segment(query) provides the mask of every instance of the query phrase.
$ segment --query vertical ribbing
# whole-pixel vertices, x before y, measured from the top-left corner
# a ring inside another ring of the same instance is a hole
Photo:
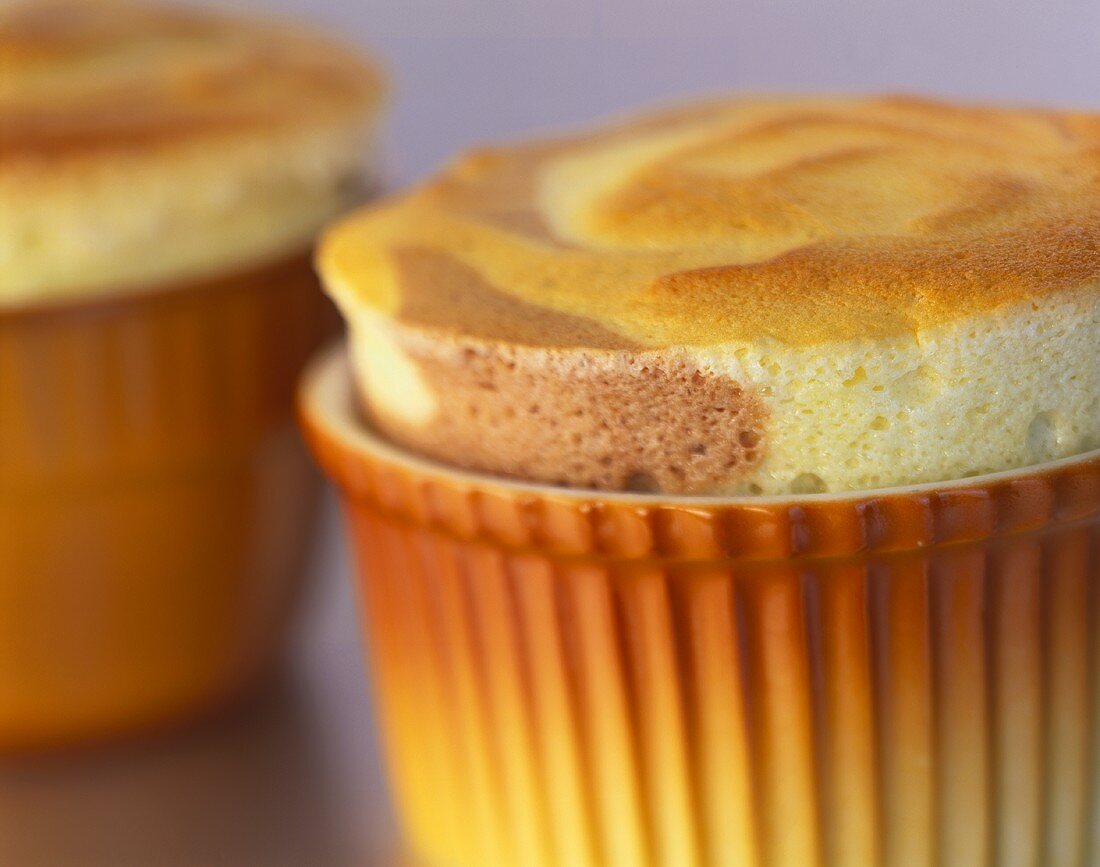
[[[455,485],[448,495],[452,510],[481,517],[453,519],[427,530],[465,571],[435,566],[433,584],[462,586],[466,612],[443,605],[428,627],[471,661],[481,682],[473,715],[464,700],[435,706],[428,690],[417,695],[420,715],[445,719],[455,731],[479,727],[497,795],[496,852],[479,841],[475,857],[452,849],[440,862],[481,867],[515,863],[616,867],[823,865],[830,867],[1017,867],[1082,862],[1095,734],[1096,641],[1088,635],[1097,603],[1094,538],[1100,507],[1100,461],[1093,481],[1064,488],[1030,480],[1008,492],[886,497],[859,503],[820,501],[794,511],[781,506],[653,507],[599,503],[578,508],[548,495],[531,528],[522,530],[501,502],[485,513],[483,495]],[[458,824],[477,826],[477,773],[465,772]],[[402,482],[394,481],[385,508],[400,508]],[[378,508],[364,501],[354,508],[369,517]],[[446,680],[462,682],[452,662]],[[470,765],[468,732],[460,749]]]
[[[0,310],[0,584],[0,750],[110,737],[196,715],[252,682],[275,658],[302,581],[320,485],[293,425],[296,376],[311,351],[335,332],[335,321],[303,255],[204,282],[103,298]],[[271,308],[296,310],[294,317],[271,316]]]
[[[1043,731],[1043,645],[1042,562],[1039,544],[1032,539],[1014,540],[993,553],[990,584],[993,599],[991,631],[994,651],[992,662],[993,724],[994,736],[992,765],[995,785],[997,863],[1006,867],[1032,867],[1041,861],[1044,788]]]
[[[305,260],[294,259],[195,286],[41,310],[0,312],[0,487],[58,485],[74,479],[112,479],[126,473],[168,471],[186,461],[201,461],[228,448],[245,449],[274,424],[290,420],[297,374],[318,345],[335,331],[335,324]]]
[[[462,829],[455,820],[457,811],[448,807],[459,790],[461,776],[454,768],[461,755],[459,744],[449,737],[451,725],[444,726],[443,709],[451,710],[443,691],[447,681],[433,646],[439,639],[438,631],[428,627],[434,620],[425,590],[433,575],[432,567],[423,567],[415,545],[405,550],[395,545],[397,529],[370,521],[356,521],[355,530],[370,542],[361,552],[363,567],[379,575],[400,575],[402,579],[365,582],[362,593],[365,633],[375,697],[374,705],[384,743],[391,785],[407,831],[428,858],[436,860],[462,850]],[[423,701],[437,710],[431,716],[417,712]]]
[[[606,864],[646,865],[651,863],[651,837],[645,824],[638,758],[638,735],[632,723],[627,681],[622,656],[621,622],[615,612],[613,594],[604,569],[584,566],[571,566],[563,572],[569,591],[570,617],[575,619],[580,666],[579,672],[583,697],[581,702],[594,795],[593,799]]]
[[[933,864],[936,837],[933,794],[934,751],[932,717],[933,699],[926,564],[918,558],[906,557],[873,564],[872,580],[875,597],[872,609],[876,624],[876,675],[880,801],[883,826],[883,862],[886,867],[924,866]]]
[[[819,625],[816,631],[821,675],[822,758],[821,774],[826,863],[831,867],[852,867],[880,863],[878,785],[876,780],[872,616],[869,606],[867,575],[863,565],[827,564],[815,577]]]
[[[1088,639],[1086,633],[1088,614],[1087,572],[1090,542],[1088,529],[1074,529],[1055,533],[1044,542],[1044,582],[1046,586],[1046,652],[1045,656],[1046,710],[1046,796],[1045,861],[1054,865],[1081,865],[1083,856],[1085,805],[1088,760],[1087,705],[1088,688],[1087,659]]]
[[[500,821],[511,840],[514,864],[540,867],[544,864],[548,846],[543,794],[536,785],[537,773],[534,758],[533,720],[529,717],[516,617],[510,589],[511,556],[487,547],[476,547],[469,550],[468,603],[473,615],[473,629],[479,638],[475,660],[491,739],[493,763],[503,809]]]
[[[405,554],[410,562],[395,561],[389,573],[393,596],[406,599],[403,617],[391,623],[374,621],[373,629],[400,630],[399,646],[405,649],[408,660],[391,657],[374,657],[380,668],[397,668],[391,678],[405,681],[402,688],[411,701],[410,716],[400,722],[394,738],[403,741],[411,762],[415,763],[416,785],[410,794],[415,800],[415,822],[420,831],[415,838],[429,840],[428,854],[469,857],[476,852],[476,823],[470,822],[468,796],[469,764],[457,720],[461,714],[451,675],[451,652],[443,622],[445,615],[437,589],[441,569],[448,569],[450,550],[431,534],[419,531]],[[438,710],[432,714],[417,713],[416,708],[425,701]]]
[[[606,845],[606,834],[601,834],[599,800],[593,782],[596,759],[592,752],[595,745],[589,737],[590,730],[584,704],[586,695],[582,673],[583,660],[579,623],[573,612],[568,571],[558,566],[552,573],[552,600],[562,656],[554,665],[555,671],[560,673],[565,714],[562,719],[562,725],[569,742],[566,748],[571,770],[575,768],[575,777],[570,773],[565,796],[576,790],[576,813],[569,809],[566,815],[575,816],[582,835],[567,843],[558,843],[561,851],[573,848],[592,856],[594,864],[607,864],[611,856]],[[547,763],[557,756],[548,751]]]
[[[698,862],[697,845],[689,770],[680,672],[677,663],[675,624],[669,599],[668,575],[660,569],[641,569],[619,573],[616,596],[624,640],[627,675],[631,681],[628,693],[632,700],[644,800],[654,851],[654,863],[691,865]]]
[[[467,794],[473,804],[478,856],[482,863],[516,864],[514,842],[506,820],[503,787],[494,742],[484,674],[479,658],[484,637],[478,632],[472,614],[475,575],[471,558],[477,549],[447,542],[443,568],[434,585],[439,601],[440,619],[446,639],[446,652],[467,772],[465,779]]]
[[[1088,616],[1089,658],[1089,710],[1088,723],[1090,734],[1089,793],[1085,816],[1086,828],[1086,847],[1085,864],[1090,865],[1100,863],[1100,526],[1093,526],[1091,530],[1091,543],[1087,568],[1089,597]]]
[[[690,646],[690,689],[695,698],[695,727],[691,734],[699,783],[698,821],[705,826],[702,863],[747,867],[759,863],[755,796],[749,717],[744,698],[746,692],[743,641],[736,614],[735,576],[729,571],[715,568],[692,572],[684,576],[682,633]]]
[[[756,697],[752,726],[759,767],[759,813],[761,821],[762,862],[783,867],[813,867],[820,859],[813,748],[813,725],[800,573],[787,566],[760,567],[742,578],[745,595],[749,653],[750,690]]]
[[[983,550],[969,547],[934,555],[930,574],[932,589],[932,633],[937,701],[934,709],[936,756],[935,774],[939,863],[945,867],[983,867],[990,863],[991,813],[988,787],[990,754],[986,698],[987,662],[985,655],[985,566]]]
[[[576,687],[572,677],[573,666],[566,644],[566,626],[562,623],[558,595],[559,578],[549,560],[523,556],[514,565],[513,584],[529,692],[530,710],[536,746],[536,758],[545,804],[549,837],[547,862],[551,864],[575,864],[579,867],[593,867],[598,861],[591,825],[590,790],[588,786],[578,717]]]

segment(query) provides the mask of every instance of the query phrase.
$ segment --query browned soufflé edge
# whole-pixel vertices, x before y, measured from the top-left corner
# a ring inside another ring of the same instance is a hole
[[[400,419],[372,411],[364,400],[364,417],[390,438],[424,454],[465,468],[490,470],[511,477],[579,487],[641,491],[673,490],[689,493],[706,490],[729,478],[749,474],[764,452],[765,408],[753,390],[728,379],[704,372],[688,362],[659,353],[621,350],[595,356],[578,351],[525,347],[472,339],[433,341],[411,332],[401,345],[433,388],[438,402],[436,423],[429,426],[405,425]]]

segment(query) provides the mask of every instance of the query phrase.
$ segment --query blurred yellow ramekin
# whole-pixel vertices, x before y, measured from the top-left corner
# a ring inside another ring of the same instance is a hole
[[[0,567],[0,751],[115,735],[195,714],[235,693],[272,663],[301,584],[319,486],[293,425],[292,399],[294,378],[312,350],[338,329],[335,314],[319,291],[304,254],[270,265],[195,285],[74,303],[0,310]]]

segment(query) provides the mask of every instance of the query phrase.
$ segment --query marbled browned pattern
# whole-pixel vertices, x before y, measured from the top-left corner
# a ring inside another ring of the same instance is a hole
[[[794,346],[897,337],[1029,299],[1043,299],[1100,282],[1100,115],[961,104],[908,97],[887,97],[735,98],[661,112],[552,140],[488,148],[467,154],[418,187],[353,215],[328,233],[319,260],[330,289],[352,320],[360,308],[377,310],[414,325],[430,297],[434,323],[447,334],[530,346],[532,329],[546,321],[534,345],[606,347],[608,331],[622,341],[650,347],[712,346],[769,338]],[[475,279],[509,300],[511,307],[468,305],[454,288]],[[410,248],[432,256],[431,268],[409,265]],[[589,332],[597,326],[605,336],[594,343]]]
[[[502,346],[473,345],[464,350],[444,349],[414,337],[402,347],[436,390],[438,408],[434,424],[419,426],[373,410],[368,398],[362,402],[379,431],[405,446],[460,467],[491,470],[515,478],[612,490],[703,492],[728,479],[745,477],[754,471],[766,451],[767,411],[759,393],[734,381],[657,353],[623,353],[569,372],[572,388],[561,388],[562,368],[575,360],[540,352],[515,353]]]
[[[900,96],[731,97],[619,121],[554,139],[487,147],[462,156],[426,181],[344,219],[327,232],[317,257],[324,283],[349,323],[361,397],[378,428],[399,444],[454,465],[535,481],[611,490],[637,489],[635,477],[670,495],[835,492],[947,479],[1016,468],[1088,451],[1100,444],[1100,183],[1100,114],[957,103]]]

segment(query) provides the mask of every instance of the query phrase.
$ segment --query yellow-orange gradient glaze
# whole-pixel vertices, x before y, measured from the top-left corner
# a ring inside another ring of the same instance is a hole
[[[392,785],[411,844],[431,864],[459,867],[816,867],[957,867],[1100,864],[1094,817],[1100,807],[1100,629],[1100,453],[1015,474],[896,491],[779,499],[685,499],[565,492],[464,474],[416,459],[387,446],[361,424],[343,360],[330,358],[306,377],[301,412],[315,452],[342,492],[361,569],[364,622]]]
[[[1041,462],[1100,447],[1100,115],[959,104],[907,97],[733,98],[671,109],[552,140],[485,148],[460,158],[424,184],[349,218],[328,234],[318,259],[326,285],[348,319],[361,394],[374,424],[395,442],[455,465],[569,486],[682,494],[799,493],[850,490],[958,478]]]
[[[303,582],[307,544],[312,535],[319,483],[293,426],[292,395],[300,365],[338,328],[335,313],[319,291],[305,254],[217,279],[101,300],[0,311],[0,752],[117,736],[197,714],[237,694],[268,670],[280,647],[289,615]]]

